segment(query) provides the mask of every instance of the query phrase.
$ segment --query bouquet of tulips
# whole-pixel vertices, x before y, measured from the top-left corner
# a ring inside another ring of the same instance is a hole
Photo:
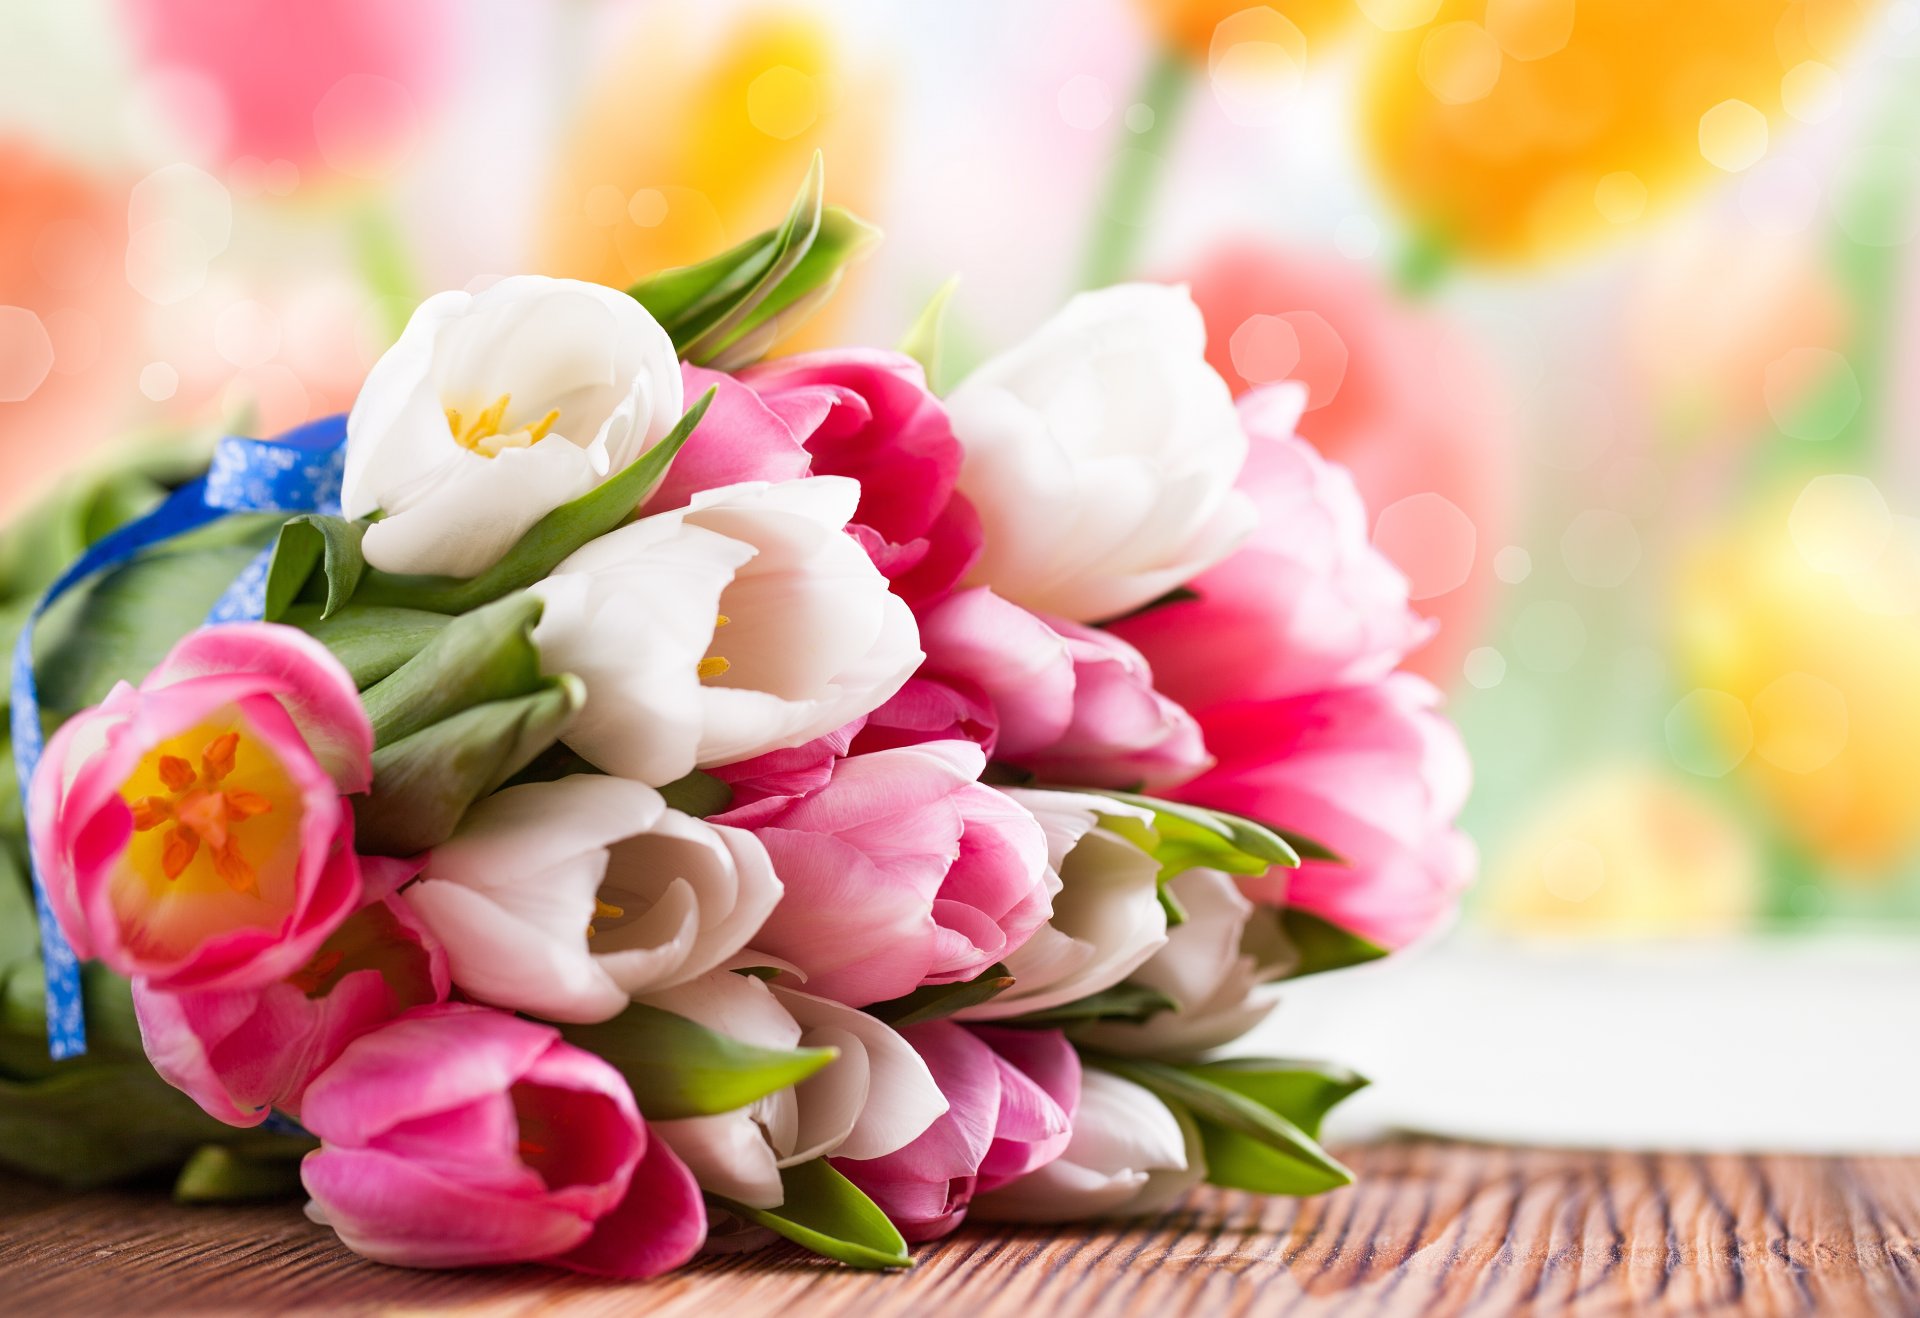
[[[786,1240],[855,1266],[894,1267],[968,1216],[1032,1221],[1158,1213],[1198,1183],[1305,1196],[1350,1179],[1315,1140],[1323,1114],[1364,1082],[1342,1068],[1221,1053],[1268,1015],[1279,982],[1384,955],[1443,919],[1474,862],[1451,823],[1466,790],[1466,760],[1428,685],[1395,667],[1427,635],[1400,576],[1374,551],[1352,482],[1293,433],[1305,395],[1283,384],[1235,400],[1203,359],[1203,322],[1182,288],[1137,284],[1088,292],[945,392],[929,381],[937,308],[894,351],[854,348],[768,356],[875,235],[821,199],[817,169],[784,224],[698,266],[661,273],[628,290],[531,275],[429,298],[369,374],[351,412],[279,438],[141,452],[58,493],[0,547],[0,593],[15,640],[10,734],[25,807],[0,821],[0,1161],[78,1185],[167,1170],[185,1201],[298,1192],[347,1246],[379,1261],[424,1267],[536,1261],[613,1276],[653,1276],[708,1250]]]

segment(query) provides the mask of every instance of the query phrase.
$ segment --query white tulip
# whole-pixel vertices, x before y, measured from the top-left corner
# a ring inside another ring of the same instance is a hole
[[[1130,283],[1079,295],[1035,333],[974,371],[946,400],[953,427],[966,452],[959,485],[979,512],[985,535],[984,552],[969,579],[1037,612],[1087,622],[1121,615],[1183,584],[1228,555],[1255,526],[1255,507],[1234,487],[1249,448],[1225,382],[1206,364],[1204,321],[1185,288]]]
[[[405,890],[405,898],[446,948],[453,982],[477,1000],[562,1022],[599,1022],[620,1013],[632,997],[693,980],[728,962],[757,932],[784,892],[764,848],[751,831],[706,823],[667,807],[657,792],[638,783],[592,774],[508,788],[478,803],[453,838],[432,851],[421,880]]]
[[[1104,1021],[1075,1029],[1075,1038],[1099,1048],[1136,1055],[1190,1058],[1240,1037],[1266,1017],[1277,1003],[1278,989],[1270,982],[1293,963],[1296,953],[1281,933],[1276,911],[1248,901],[1231,877],[1213,869],[1192,869],[1169,879],[1167,888],[1186,914],[1186,920],[1169,931],[1166,946],[1131,975],[1132,982],[1160,990],[1177,1004],[1177,1009],[1159,1013],[1142,1022]]]
[[[627,466],[672,429],[683,413],[683,384],[674,346],[663,328],[631,296],[598,284],[536,276],[503,279],[479,293],[443,292],[420,304],[397,342],[372,367],[349,415],[342,503],[347,517],[387,514],[367,530],[362,549],[369,564],[388,571],[472,576],[494,564],[536,520]]]
[[[606,772],[661,786],[699,767],[732,763],[775,749],[798,746],[880,706],[905,683],[923,659],[912,613],[843,528],[856,508],[861,487],[846,477],[815,477],[773,484],[749,483],[700,492],[687,507],[640,519],[588,543],[532,588],[547,604],[534,636],[548,671],[574,673],[587,685],[586,704],[564,736],[569,745]]]
[[[868,1159],[894,1152],[924,1133],[948,1106],[921,1057],[890,1027],[872,1015],[790,989],[771,987],[758,978],[722,971],[647,998],[648,1004],[679,1014],[739,1041],[768,1048],[835,1047],[840,1056],[805,1081],[765,1097],[744,1108],[719,1115],[650,1123],[650,1127],[688,1166],[703,1189],[755,1208],[773,1208],[785,1200],[779,1170],[830,1155]]]
[[[1080,1097],[1068,1146],[1058,1158],[1030,1174],[973,1200],[970,1215],[985,1221],[1054,1222],[1099,1217],[1139,1216],[1163,1211],[1204,1179],[1206,1170],[1197,1129],[1142,1086],[1091,1067],[1082,1074]]]
[[[1101,823],[1102,816],[1134,818],[1151,825],[1153,813],[1102,796],[1056,791],[1008,788],[1006,794],[1028,809],[1040,823],[1048,843],[1054,909],[1048,921],[1004,961],[1015,983],[999,996],[957,1014],[964,1020],[992,1020],[1048,1009],[1100,992],[1125,979],[1167,942],[1166,917],[1157,892],[1158,862],[1132,842]]]

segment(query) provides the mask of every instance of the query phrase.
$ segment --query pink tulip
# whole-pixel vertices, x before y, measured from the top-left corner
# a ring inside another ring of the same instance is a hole
[[[446,956],[401,898],[391,897],[363,908],[339,927],[300,972],[260,989],[171,993],[134,981],[134,1005],[147,1055],[162,1077],[194,1099],[211,1116],[235,1126],[258,1126],[275,1107],[297,1117],[305,1088],[350,1042],[408,1009],[445,1000],[449,990]]]
[[[770,402],[730,375],[682,363],[683,395],[690,403],[714,388],[713,402],[668,469],[664,479],[647,500],[643,511],[650,514],[686,506],[699,491],[749,481],[784,481],[808,475],[811,459],[802,441],[831,407],[831,398],[820,391]]]
[[[969,741],[981,747],[986,756],[993,756],[999,731],[993,708],[982,688],[964,678],[917,676],[909,680],[891,699],[867,716],[852,744],[856,753],[948,740]]]
[[[989,751],[1050,781],[1088,786],[1161,788],[1192,777],[1210,762],[1196,725],[1186,711],[1155,689],[1155,676],[1143,655],[1113,633],[1061,619],[1043,617],[1002,599],[984,587],[952,594],[921,614],[921,638],[927,657],[921,679],[943,683],[957,693],[980,692],[991,706],[996,729]]]
[[[1413,674],[1397,673],[1378,683],[1276,701],[1217,705],[1200,714],[1201,725],[1218,764],[1173,794],[1182,800],[1222,809],[1309,836],[1342,857],[1342,864],[1313,861],[1242,882],[1242,890],[1254,900],[1300,908],[1395,949],[1431,930],[1450,914],[1476,866],[1475,846],[1452,825],[1470,789],[1470,765],[1456,731],[1433,710],[1440,693]]]
[[[784,959],[805,972],[807,992],[857,1006],[900,996],[923,984],[951,983],[973,977],[1020,946],[1051,914],[1046,842],[1037,820],[1008,797],[977,782],[985,762],[978,745],[950,740],[833,759],[825,784],[793,796],[769,795],[737,806],[710,821],[753,829],[764,844],[786,889],[782,900],[753,942],[754,949]]]
[[[323,1144],[303,1162],[302,1178],[318,1213],[356,1252],[385,1263],[423,1268],[538,1261],[607,1276],[648,1277],[676,1268],[697,1252],[707,1229],[703,1202],[691,1174],[664,1143],[651,1138],[623,1078],[602,1059],[564,1042],[550,1026],[466,1003],[420,1008],[355,1041],[308,1087],[301,1121]]]
[[[950,1107],[924,1134],[894,1153],[870,1160],[835,1159],[833,1165],[870,1196],[912,1243],[938,1239],[959,1226],[975,1193],[985,1193],[1045,1166],[1066,1150],[1079,1100],[1081,1075],[1078,1056],[1060,1031],[961,1026],[951,1021],[934,1021],[900,1031],[926,1063]]]
[[[1237,395],[1264,383],[1286,379],[1302,382],[1310,391],[1299,432],[1322,453],[1350,470],[1369,511],[1374,541],[1407,575],[1415,606],[1440,624],[1434,640],[1411,655],[1408,667],[1445,685],[1455,679],[1465,653],[1478,644],[1498,583],[1490,569],[1493,557],[1514,534],[1516,461],[1510,411],[1486,362],[1458,327],[1398,299],[1372,271],[1335,253],[1298,250],[1260,241],[1223,242],[1194,268],[1179,272],[1206,319],[1209,361]]]
[[[99,707],[75,715],[52,738],[30,788],[30,811],[35,849],[57,920],[77,952],[162,991],[262,987],[298,972],[362,900],[361,869],[353,848],[353,815],[342,797],[370,786],[372,731],[350,675],[322,645],[297,630],[269,623],[205,627],[182,641],[137,689],[121,683]]]
[[[1112,626],[1145,655],[1160,690],[1194,709],[1234,700],[1276,699],[1380,679],[1432,633],[1432,627],[1409,608],[1407,579],[1368,539],[1367,510],[1345,469],[1324,460],[1292,431],[1303,395],[1296,385],[1259,389],[1240,399],[1239,411],[1250,441],[1249,457],[1238,484],[1260,507],[1260,527],[1240,550],[1190,583],[1199,598],[1163,605]]]

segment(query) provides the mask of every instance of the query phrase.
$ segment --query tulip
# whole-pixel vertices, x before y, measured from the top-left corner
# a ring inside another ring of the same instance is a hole
[[[1449,250],[1481,260],[1512,263],[1544,260],[1669,213],[1716,172],[1747,169],[1765,150],[1768,122],[1779,118],[1786,74],[1809,61],[1831,65],[1846,58],[1867,5],[1730,0],[1649,11],[1626,0],[1582,0],[1574,5],[1511,5],[1496,12],[1475,0],[1446,0],[1423,22],[1373,44],[1363,129],[1376,173],[1415,226]]]
[[[1157,990],[1173,1002],[1173,1008],[1139,1022],[1099,1021],[1075,1030],[1076,1040],[1108,1051],[1164,1057],[1193,1057],[1245,1035],[1269,1014],[1277,1003],[1269,981],[1291,969],[1297,954],[1280,929],[1277,910],[1248,901],[1231,877],[1213,869],[1192,869],[1170,878],[1166,887],[1187,918],[1168,932],[1164,946],[1129,976],[1131,982]]]
[[[746,482],[777,482],[809,476],[812,462],[803,440],[833,403],[823,391],[777,399],[778,408],[729,374],[681,363],[683,397],[700,397],[712,389],[714,398],[698,425],[687,437],[662,480],[642,506],[648,514],[685,507],[699,492]]]
[[[860,752],[938,741],[957,740],[971,741],[991,758],[998,735],[996,714],[985,693],[974,684],[951,676],[939,679],[927,677],[924,666],[920,674],[909,680],[893,697],[866,717],[852,745]]]
[[[1060,1156],[1031,1173],[989,1193],[975,1195],[971,1214],[984,1220],[1038,1223],[1148,1215],[1164,1210],[1205,1179],[1206,1169],[1196,1130],[1145,1088],[1101,1070],[1084,1071],[1070,1140]]]
[[[146,1054],[159,1074],[217,1119],[242,1128],[260,1124],[275,1107],[297,1117],[305,1087],[355,1039],[411,1008],[446,1000],[449,987],[445,954],[398,896],[363,907],[324,942],[309,963],[289,977],[260,989],[165,992],[135,980],[133,1000]]]
[[[1248,448],[1223,382],[1204,361],[1205,327],[1186,290],[1131,283],[1079,295],[1033,334],[977,369],[947,399],[954,432],[966,451],[959,486],[981,515],[985,548],[967,579],[1036,612],[1087,622],[1117,616],[1158,598],[1224,558],[1254,527],[1253,506],[1233,488]]]
[[[1048,917],[1051,895],[1046,838],[1027,809],[977,780],[985,764],[980,748],[969,742],[937,742],[836,759],[823,786],[797,796],[768,796],[714,817],[714,821],[755,830],[787,890],[752,945],[800,969],[810,992],[857,1006],[900,996],[923,984],[951,983],[972,978],[1017,950]]]
[[[297,972],[360,903],[363,881],[353,846],[353,816],[341,794],[365,791],[371,783],[372,732],[352,679],[330,652],[302,632],[269,623],[203,627],[179,643],[137,689],[122,683],[96,708],[74,715],[51,739],[31,784],[29,810],[36,856],[53,913],[76,953],[163,990],[258,988]]]
[[[964,1218],[972,1198],[1029,1175],[1056,1159],[1069,1143],[1082,1080],[1078,1056],[1059,1031],[960,1026],[951,1021],[936,1021],[906,1028],[901,1033],[925,1061],[950,1107],[923,1134],[895,1152],[873,1159],[836,1158],[833,1165],[870,1196],[910,1243],[935,1240],[951,1232]]]
[[[1123,788],[1160,788],[1192,777],[1211,763],[1197,728],[1188,712],[1155,690],[1154,675],[1139,652],[1114,634],[1061,619],[1039,617],[981,587],[953,594],[921,615],[921,637],[928,656],[922,674],[964,693],[982,692],[994,708],[994,753],[1048,781]]]
[[[1327,459],[1347,468],[1364,502],[1375,545],[1407,576],[1409,599],[1439,626],[1434,639],[1413,651],[1405,666],[1444,686],[1457,680],[1464,655],[1479,643],[1497,588],[1492,557],[1515,536],[1517,459],[1511,415],[1488,363],[1452,324],[1404,303],[1374,274],[1343,256],[1245,241],[1219,245],[1185,275],[1207,322],[1208,358],[1237,394],[1280,380],[1298,381],[1309,389],[1299,433]],[[1304,613],[1291,639],[1320,654],[1348,625],[1390,617],[1384,585],[1367,586],[1351,553],[1334,552],[1325,561],[1346,563],[1337,587],[1358,609],[1315,633]],[[1253,477],[1274,494],[1252,493],[1262,505],[1295,482],[1270,486],[1268,478],[1286,478],[1282,394],[1268,410],[1244,419],[1258,433],[1252,448],[1266,452]],[[1264,517],[1253,550],[1272,554],[1276,524]],[[1315,474],[1316,501],[1339,507],[1331,473],[1324,484]],[[1306,561],[1328,542],[1316,534],[1302,538]],[[1149,659],[1168,663],[1161,647],[1148,647]],[[1298,671],[1275,654],[1276,671]],[[1342,511],[1331,520],[1342,526],[1352,514]],[[1351,544],[1342,533],[1331,544]]]
[[[657,792],[638,783],[592,774],[506,788],[472,807],[453,838],[435,849],[406,898],[447,949],[453,981],[477,1000],[552,1020],[583,1023],[608,1019],[624,1010],[631,998],[696,979],[724,964],[745,946],[777,903],[783,889],[760,842],[746,830],[713,825],[667,807]]]
[[[1050,878],[1057,887],[1048,921],[1005,960],[1014,985],[992,999],[957,1013],[959,1020],[995,1020],[1053,1008],[1111,988],[1152,958],[1168,941],[1166,914],[1159,897],[1159,862],[1126,837],[1102,824],[1104,819],[1129,819],[1137,825],[1151,825],[1152,813],[1108,798],[1030,789],[1007,789],[1007,795],[1031,812],[1046,833]]]
[[[828,161],[831,201],[866,216],[881,195],[880,164],[891,128],[889,75],[879,62],[858,56],[847,25],[789,4],[731,13],[690,6],[640,6],[608,54],[603,73],[583,89],[577,117],[559,144],[538,225],[539,268],[622,288],[666,268],[692,265],[781,222],[817,151]],[[806,337],[828,342],[832,309],[809,326]],[[659,132],[667,122],[689,126],[686,132]]]
[[[667,1145],[651,1137],[624,1080],[606,1061],[562,1041],[554,1028],[465,1003],[419,1008],[353,1043],[307,1089],[301,1120],[322,1144],[302,1162],[302,1179],[313,1201],[308,1213],[333,1228],[350,1248],[379,1262],[417,1268],[541,1261],[599,1275],[646,1278],[671,1270],[691,1258],[705,1237],[706,1217],[698,1186]]]
[[[1452,824],[1467,796],[1471,768],[1457,733],[1434,709],[1440,694],[1420,678],[1399,672],[1376,684],[1277,701],[1220,705],[1198,715],[1218,765],[1174,794],[1179,799],[1232,812],[1311,837],[1341,858],[1339,863],[1315,860],[1243,881],[1242,891],[1262,904],[1296,907],[1389,947],[1402,947],[1448,918],[1476,866],[1475,848]]]
[[[833,1047],[840,1055],[809,1079],[729,1113],[656,1123],[653,1130],[689,1165],[703,1189],[752,1207],[773,1208],[785,1201],[779,1170],[830,1155],[873,1159],[894,1152],[921,1135],[948,1107],[921,1057],[890,1026],[866,1013],[746,975],[721,971],[648,998],[649,1004],[684,1016],[741,1042],[774,1049]]]
[[[1291,433],[1306,391],[1287,384],[1258,390],[1243,397],[1238,407],[1252,446],[1239,484],[1261,510],[1261,525],[1247,545],[1188,585],[1198,598],[1171,603],[1115,624],[1114,633],[1138,647],[1158,689],[1194,708],[1235,700],[1280,698],[1380,679],[1432,631],[1408,606],[1406,578],[1369,542],[1367,511],[1349,476]]]
[[[539,518],[626,467],[670,431],[682,415],[682,382],[672,340],[633,298],[603,286],[533,275],[502,279],[481,293],[440,293],[418,306],[399,340],[374,365],[349,416],[342,503],[347,517],[387,514],[367,530],[362,549],[369,564],[390,572],[473,576],[495,563]]]
[[[843,529],[855,510],[860,487],[843,477],[818,477],[769,485],[749,484],[702,492],[686,507],[643,518],[586,544],[532,589],[547,605],[534,635],[548,670],[577,674],[587,686],[587,705],[565,735],[569,746],[606,771],[659,787],[690,772],[804,744],[883,704],[912,675],[922,659],[913,615]]]

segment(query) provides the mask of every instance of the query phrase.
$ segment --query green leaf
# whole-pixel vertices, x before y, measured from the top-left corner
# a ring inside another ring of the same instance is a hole
[[[77,1190],[98,1186],[179,1165],[198,1147],[229,1132],[164,1081],[142,1060],[110,1063],[85,1058],[62,1064],[52,1074],[33,1080],[0,1079],[0,1166]]]
[[[451,624],[449,615],[419,610],[352,604],[323,619],[319,604],[295,604],[280,621],[300,628],[325,645],[341,661],[362,691],[390,675],[427,646],[440,631]]]
[[[1083,1053],[1083,1060],[1145,1087],[1164,1100],[1189,1112],[1200,1127],[1211,1184],[1269,1194],[1311,1195],[1352,1183],[1352,1173],[1323,1150],[1312,1136],[1295,1123],[1243,1093],[1189,1070],[1151,1061]]]
[[[463,613],[539,582],[578,548],[634,518],[640,505],[664,476],[672,460],[706,412],[714,393],[711,389],[692,406],[667,436],[618,474],[591,491],[550,512],[533,525],[500,562],[472,579],[392,574],[369,568],[354,597],[358,604],[393,606],[452,614]]]
[[[931,297],[899,345],[899,350],[920,364],[925,375],[929,391],[938,396],[944,394],[947,381],[942,372],[946,311],[959,285],[959,275],[948,279]]]
[[[1287,830],[1273,829],[1299,856],[1303,860],[1314,860],[1344,864],[1344,858],[1323,844],[1297,833]]]
[[[1190,869],[1205,867],[1243,875],[1261,875],[1274,866],[1297,867],[1300,857],[1278,834],[1258,823],[1220,811],[1124,792],[1100,789],[1076,789],[1090,792],[1153,812],[1152,838],[1135,818],[1109,815],[1102,821],[1110,828],[1133,841],[1160,861],[1163,880]]]
[[[363,701],[374,730],[376,746],[387,745],[472,706],[527,695],[542,685],[540,657],[531,634],[542,613],[543,601],[524,591],[455,618],[399,669],[364,692]]]
[[[321,620],[338,612],[353,595],[367,567],[360,547],[368,524],[319,514],[291,517],[280,530],[268,571],[263,617],[268,621],[281,621],[296,602],[306,597],[316,569],[321,573],[321,587],[317,593]]]
[[[637,1002],[612,1019],[598,1024],[561,1026],[563,1035],[571,1042],[602,1057],[626,1077],[642,1114],[649,1120],[677,1120],[732,1111],[807,1079],[839,1056],[835,1048],[770,1049],[744,1043],[674,1013]]]
[[[769,1229],[813,1253],[864,1269],[895,1269],[913,1266],[903,1237],[876,1204],[823,1158],[781,1170],[785,1201],[775,1209],[756,1209],[714,1196],[727,1211]]]
[[[817,231],[803,254],[780,278],[775,287],[744,317],[725,343],[707,356],[706,364],[715,369],[737,371],[765,357],[776,345],[806,321],[837,292],[846,270],[880,242],[880,231],[845,209],[829,206],[823,209]]]
[[[1048,1026],[1098,1020],[1116,1020],[1140,1023],[1164,1011],[1177,1010],[1178,1003],[1159,989],[1129,981],[1124,981],[1107,989],[1075,1001],[1021,1016],[1001,1023],[1017,1026]]]
[[[865,1010],[898,1029],[948,1017],[962,1010],[991,1000],[1015,983],[1004,964],[997,963],[973,979],[951,984],[922,986],[899,998],[868,1006]]]
[[[374,783],[369,795],[356,799],[356,844],[363,853],[407,857],[426,850],[451,837],[470,804],[496,789],[555,741],[584,702],[584,686],[571,675],[563,675],[531,694],[472,707],[373,752]]]
[[[1235,1058],[1183,1067],[1190,1076],[1239,1093],[1286,1119],[1317,1140],[1324,1116],[1335,1106],[1368,1085],[1369,1081],[1351,1070],[1325,1063],[1264,1058]]]
[[[668,805],[686,814],[702,818],[721,813],[729,808],[733,798],[733,790],[730,784],[712,775],[695,769],[685,776],[658,789]]]
[[[173,1193],[174,1201],[185,1204],[246,1202],[296,1198],[302,1194],[300,1163],[305,1151],[317,1145],[317,1141],[287,1140],[284,1144],[263,1149],[237,1145],[207,1144],[194,1151],[174,1182]]]
[[[1279,915],[1282,934],[1298,953],[1298,959],[1284,978],[1296,978],[1338,969],[1382,958],[1389,954],[1389,949],[1298,908],[1286,908]]]
[[[1140,617],[1154,611],[1174,604],[1198,600],[1202,598],[1200,593],[1188,586],[1183,585],[1175,587],[1164,594],[1128,612],[1106,620],[1101,625],[1106,626]]]

